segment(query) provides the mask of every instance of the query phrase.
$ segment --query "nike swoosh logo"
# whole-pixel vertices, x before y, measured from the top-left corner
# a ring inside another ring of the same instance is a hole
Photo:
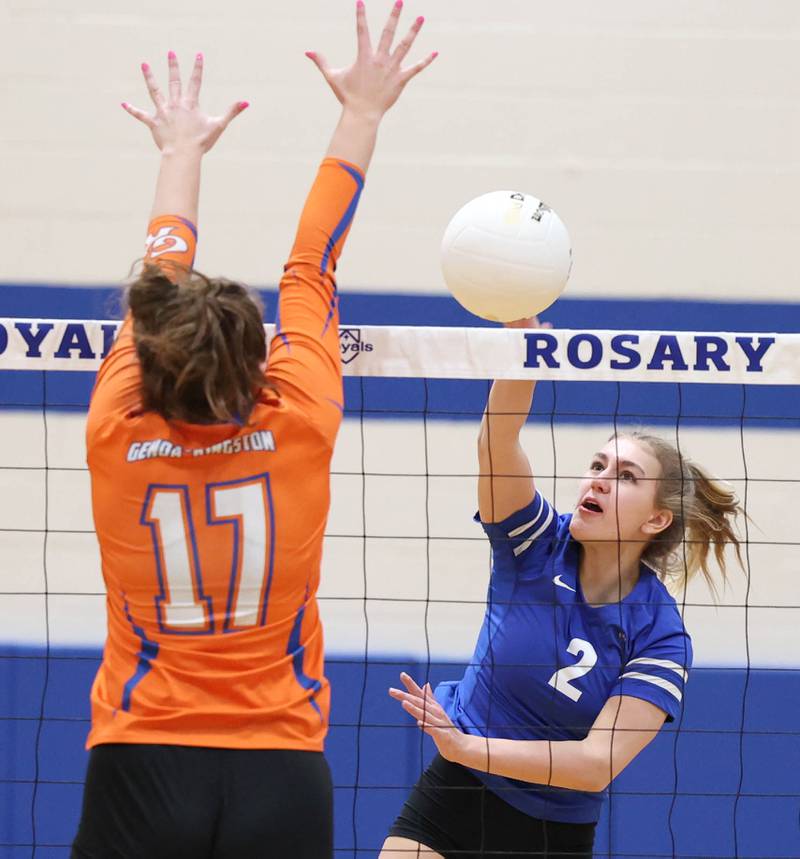
[[[561,580],[561,574],[554,576],[553,581],[555,585],[569,590],[576,593],[576,590]]]

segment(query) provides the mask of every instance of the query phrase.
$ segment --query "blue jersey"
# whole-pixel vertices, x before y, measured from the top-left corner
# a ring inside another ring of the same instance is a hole
[[[538,492],[531,504],[501,522],[483,525],[492,545],[492,569],[486,613],[476,649],[462,680],[438,685],[435,695],[456,725],[470,734],[520,740],[582,740],[610,696],[625,695],[647,700],[663,710],[670,721],[678,715],[692,657],[691,643],[674,600],[652,570],[642,564],[639,580],[629,595],[617,603],[592,608],[583,598],[578,575],[580,546],[569,534],[571,514],[559,516]],[[477,771],[476,776],[508,803],[531,816],[554,821],[583,823],[597,821],[604,795],[522,782]]]

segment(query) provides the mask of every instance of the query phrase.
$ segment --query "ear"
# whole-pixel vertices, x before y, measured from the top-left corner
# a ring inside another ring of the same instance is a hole
[[[673,520],[673,513],[667,509],[660,509],[654,511],[642,526],[642,531],[647,534],[651,535],[655,535],[660,533],[667,529],[671,524]]]

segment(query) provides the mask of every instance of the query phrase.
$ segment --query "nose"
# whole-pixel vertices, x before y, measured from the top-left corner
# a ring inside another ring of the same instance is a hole
[[[608,494],[610,490],[609,480],[602,473],[595,476],[591,483],[592,490],[601,494]]]

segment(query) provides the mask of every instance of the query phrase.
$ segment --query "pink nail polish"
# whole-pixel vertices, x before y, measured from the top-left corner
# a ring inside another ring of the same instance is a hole
[[[249,102],[247,101],[242,101],[240,102],[239,103],[239,108],[240,110],[244,110],[248,108],[249,106]]]
[[[357,4],[356,5],[358,9],[363,9],[365,4],[364,4],[363,0],[357,0]]]
[[[306,51],[304,55],[313,60],[316,56],[315,52],[311,51]]]
[[[126,102],[122,102],[121,105],[124,108],[122,109],[127,109],[128,103]]]
[[[202,53],[197,53],[196,55],[196,59],[198,62],[202,62],[204,58],[204,57]]]
[[[434,51],[432,54],[432,58],[434,59],[438,57],[439,56],[439,52],[438,51]]]
[[[395,7],[397,9],[402,9],[403,5],[403,0],[396,0]]]
[[[170,50],[168,53],[168,60],[172,60],[176,59],[176,55],[174,51]]]
[[[148,72],[150,68],[148,63],[144,62],[142,63],[141,64],[141,70],[144,72]]]
[[[424,16],[420,16],[416,19],[416,23],[419,27],[420,26],[424,23],[425,19]]]

